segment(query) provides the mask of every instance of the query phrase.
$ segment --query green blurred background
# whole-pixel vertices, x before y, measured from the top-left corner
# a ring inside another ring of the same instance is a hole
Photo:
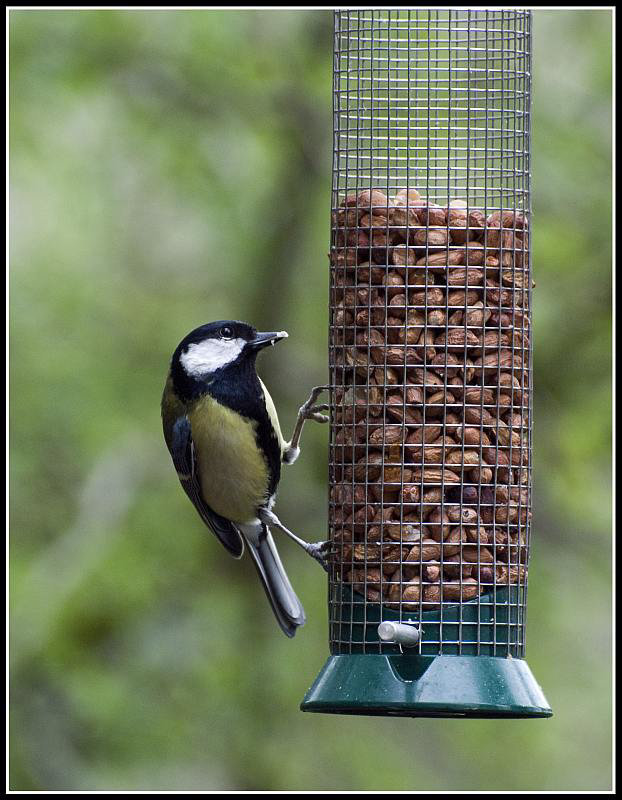
[[[535,418],[534,531],[529,600],[528,661],[556,713],[549,721],[410,720],[301,714],[297,705],[328,654],[324,575],[296,546],[281,540],[281,551],[310,621],[292,642],[279,633],[249,561],[233,562],[206,532],[178,484],[160,435],[159,398],[170,353],[184,333],[205,320],[234,317],[290,331],[290,341],[260,359],[261,370],[289,431],[306,388],[326,378],[329,207],[330,203],[332,13],[295,11],[14,11],[10,13],[11,211],[10,331],[11,467],[11,788],[26,790],[218,789],[261,790],[605,790],[611,786],[611,14],[607,11],[535,11],[534,19],[533,141]],[[299,464],[284,473],[279,500],[280,516],[305,538],[321,538],[326,528],[326,428],[309,427]]]

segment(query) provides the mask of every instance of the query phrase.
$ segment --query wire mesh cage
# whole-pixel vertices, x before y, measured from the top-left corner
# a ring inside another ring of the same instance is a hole
[[[329,523],[334,555],[329,580],[330,660],[303,703],[303,710],[376,713],[549,716],[549,706],[524,661],[527,584],[531,511],[531,437],[530,112],[531,14],[523,10],[368,10],[335,11],[334,114],[329,355],[331,383],[331,425]]]

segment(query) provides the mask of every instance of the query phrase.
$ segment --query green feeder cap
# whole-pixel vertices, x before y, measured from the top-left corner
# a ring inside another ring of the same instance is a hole
[[[330,656],[301,705],[302,711],[350,714],[424,717],[523,718],[552,716],[552,711],[525,660],[510,657],[474,656],[435,656],[353,654]]]

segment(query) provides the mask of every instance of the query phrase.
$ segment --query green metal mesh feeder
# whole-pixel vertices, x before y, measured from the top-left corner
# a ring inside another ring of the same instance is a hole
[[[530,110],[531,14],[525,11],[407,10],[336,11],[335,16],[334,95],[334,159],[332,204],[330,336],[331,418],[329,525],[333,551],[329,580],[330,657],[300,706],[304,711],[409,716],[548,717],[553,713],[524,659],[531,506],[531,437]]]

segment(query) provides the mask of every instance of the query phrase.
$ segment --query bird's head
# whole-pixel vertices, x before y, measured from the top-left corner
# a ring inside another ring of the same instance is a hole
[[[243,322],[226,320],[208,323],[197,328],[188,334],[180,343],[173,354],[172,365],[173,374],[193,381],[208,382],[215,373],[228,367],[246,362],[253,362],[260,350],[288,336],[285,331],[273,332],[259,332],[252,326]]]

